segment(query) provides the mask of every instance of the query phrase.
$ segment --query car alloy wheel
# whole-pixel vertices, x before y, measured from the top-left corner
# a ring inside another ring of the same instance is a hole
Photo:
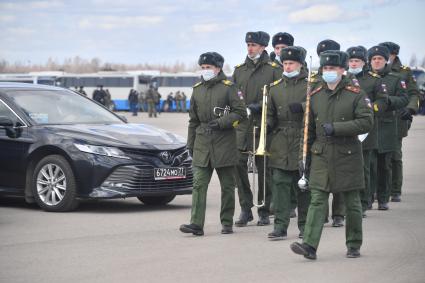
[[[50,163],[43,166],[39,172],[37,178],[37,191],[40,198],[46,205],[57,205],[63,198],[65,194],[67,186],[66,181],[66,177],[63,171],[59,166],[55,164]]]

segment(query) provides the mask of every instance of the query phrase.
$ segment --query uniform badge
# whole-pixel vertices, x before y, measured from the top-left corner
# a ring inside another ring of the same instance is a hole
[[[239,90],[237,93],[238,96],[240,100],[243,100],[244,99],[244,95],[243,95],[242,91]]]
[[[401,83],[401,87],[404,89],[408,88],[406,86],[405,80],[404,82],[403,80],[399,83]]]
[[[371,102],[369,98],[365,98],[366,103],[369,108],[372,108],[372,106]]]
[[[354,85],[354,86],[359,87],[360,87],[359,81],[355,78],[353,78],[352,81]]]
[[[381,90],[382,92],[387,93],[387,91],[386,84],[381,84]]]

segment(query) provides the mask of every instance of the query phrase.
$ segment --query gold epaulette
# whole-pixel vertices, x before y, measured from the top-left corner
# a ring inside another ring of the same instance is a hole
[[[202,81],[197,83],[192,87],[195,88],[202,84]]]
[[[243,63],[236,65],[235,68],[238,68],[246,64],[245,63],[244,61]]]
[[[402,65],[401,68],[402,69],[408,71],[410,71],[410,68],[407,66]]]
[[[221,81],[224,85],[230,86],[234,84],[232,81],[226,79]]]
[[[275,62],[273,62],[269,61],[268,64],[275,68],[280,68],[280,66]]]
[[[359,87],[351,86],[352,85],[347,85],[345,88],[345,89],[358,94],[359,92],[360,94],[360,89]]]
[[[271,87],[275,86],[282,82],[282,78],[278,80],[277,80],[270,84],[270,88]]]
[[[314,90],[310,93],[310,96],[312,96],[317,93],[321,90],[323,86],[322,85],[320,86]]]
[[[370,75],[377,78],[381,78],[382,77],[378,74],[371,71],[368,72],[369,74]]]

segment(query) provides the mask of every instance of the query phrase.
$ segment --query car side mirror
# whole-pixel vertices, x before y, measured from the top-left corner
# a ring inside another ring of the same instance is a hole
[[[15,127],[15,123],[9,117],[1,116],[0,117],[0,127],[5,129],[6,133],[6,135],[10,138],[18,138],[21,136],[22,132],[22,128],[20,127]]]

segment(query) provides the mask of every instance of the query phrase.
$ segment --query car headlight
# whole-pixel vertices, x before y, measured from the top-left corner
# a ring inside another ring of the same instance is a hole
[[[126,159],[130,159],[129,157],[125,155],[126,154],[119,149],[114,147],[99,146],[84,144],[78,144],[74,143],[74,144],[80,151],[93,154],[108,156],[113,157]]]

